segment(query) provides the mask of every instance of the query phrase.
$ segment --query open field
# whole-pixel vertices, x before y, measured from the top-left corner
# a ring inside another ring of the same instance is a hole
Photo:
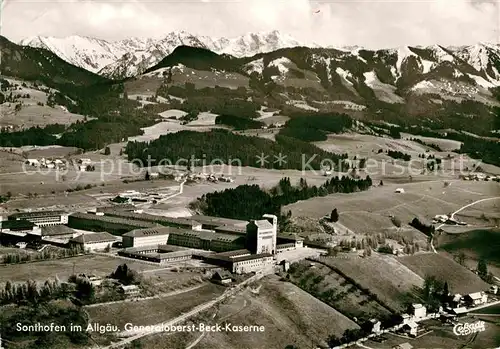
[[[316,262],[302,261],[292,265],[288,274],[291,281],[298,286],[330,305],[343,314],[352,319],[355,317],[359,319],[369,319],[374,317],[381,318],[391,313],[373,297],[357,287],[329,267]]]
[[[207,283],[206,285],[194,290],[168,297],[139,302],[128,302],[94,307],[87,309],[92,322],[107,323],[116,325],[122,330],[127,322],[137,326],[144,325],[153,325],[176,317],[192,309],[198,305],[209,301],[222,294],[225,288],[211,283]]]
[[[437,278],[448,282],[451,293],[455,293],[466,294],[474,292],[483,291],[489,289],[488,284],[483,281],[474,273],[450,259],[442,255],[433,253],[426,254],[419,254],[411,256],[398,257],[399,261],[417,274],[424,278],[429,275],[435,276]]]
[[[178,209],[186,206],[191,202],[202,195],[210,192],[224,190],[228,188],[234,188],[242,184],[254,185],[254,184],[268,188],[275,186],[284,177],[290,177],[291,182],[295,184],[299,182],[300,178],[306,177],[309,185],[321,185],[328,179],[319,173],[315,174],[311,173],[304,176],[301,171],[295,170],[270,170],[248,167],[243,167],[239,168],[235,167],[223,166],[213,165],[215,166],[199,167],[193,168],[193,173],[213,173],[217,175],[223,174],[234,179],[234,183],[213,183],[204,181],[199,183],[184,184],[184,192],[180,195],[173,198],[166,203],[153,206],[150,208],[167,209]]]
[[[19,85],[16,87],[11,87],[7,89],[7,94],[12,93],[13,96],[19,95],[15,103],[3,103],[1,106],[1,111],[0,126],[7,126],[9,125],[26,128],[34,126],[43,126],[56,123],[61,124],[70,124],[75,122],[84,120],[83,115],[74,114],[67,111],[63,108],[57,105],[53,108],[46,105],[48,97],[48,93],[40,90],[40,88],[46,89],[46,91],[56,91],[46,87],[35,88],[32,83],[10,78],[5,78],[9,83]],[[16,112],[15,105],[22,102],[21,110]]]
[[[221,305],[214,321],[218,323],[230,323],[234,325],[256,325],[265,327],[265,332],[247,333],[233,333],[229,332],[207,333],[199,343],[199,348],[214,349],[227,349],[238,348],[259,349],[263,348],[276,349],[281,349],[290,344],[294,344],[300,348],[307,348],[313,344],[317,345],[324,344],[325,339],[332,334],[339,336],[348,328],[358,328],[357,325],[327,305],[321,302],[297,287],[289,283],[279,281],[274,275],[258,283],[263,286],[252,285],[250,289],[259,290],[257,295],[248,290]]]
[[[473,223],[480,226],[482,225],[487,226],[498,226],[500,223],[500,196],[498,199],[481,202],[478,203],[461,211],[455,215],[457,219]]]
[[[500,315],[500,305],[496,305],[486,308],[480,309],[473,312],[471,313],[474,314],[485,314]],[[500,322],[500,319],[499,320]]]
[[[462,251],[465,255],[464,265],[470,269],[476,269],[479,259],[484,258],[487,262],[489,271],[499,278],[500,274],[500,232],[499,228],[487,229],[478,228],[471,231],[469,226],[468,231],[460,233],[441,233],[435,240],[435,247],[444,253],[450,258],[454,258]]]
[[[378,155],[385,156],[381,154],[377,154],[378,149],[400,151],[412,155],[412,157],[425,152],[428,148],[416,142],[410,141],[403,139],[396,139],[351,133],[346,133],[342,134],[333,134],[328,136],[328,140],[314,143],[318,146],[323,149],[337,153],[348,153],[351,157],[355,155],[359,157],[375,157]]]
[[[371,188],[367,191],[354,194],[335,194],[324,197],[319,197],[288,205],[283,208],[285,212],[291,209],[293,217],[305,217],[320,218],[330,213],[333,208],[337,208],[340,215],[339,222],[355,232],[360,233],[372,233],[385,231],[394,228],[389,216],[393,215],[399,218],[404,224],[410,222],[414,217],[419,216],[431,220],[436,214],[446,214],[454,211],[476,200],[497,195],[500,187],[496,182],[481,182],[451,181],[451,185],[445,188],[443,180],[434,180],[432,181],[407,183],[398,185],[386,185]],[[403,188],[406,193],[395,193],[395,188]],[[491,207],[490,212],[494,211],[495,207]]]
[[[221,125],[215,125],[215,119],[213,123],[208,122],[210,117],[206,117],[206,118],[198,123],[194,122],[189,125],[182,125],[180,121],[174,120],[163,121],[154,125],[149,127],[143,128],[144,134],[139,136],[129,137],[127,141],[133,141],[142,142],[151,141],[157,139],[162,135],[179,132],[184,130],[202,132],[207,132],[214,128],[226,128]]]
[[[248,87],[249,82],[249,78],[237,73],[229,73],[217,71],[204,71],[192,69],[185,66],[177,66],[172,69],[171,84],[178,86],[184,86],[185,83],[193,83],[197,89],[208,87],[213,88],[216,86],[234,89],[241,87]],[[161,68],[152,72],[141,75],[133,79],[128,80],[125,84],[125,88],[128,94],[141,94],[153,96],[161,85],[168,74],[168,68]]]
[[[405,306],[404,302],[411,300],[410,294],[414,292],[416,287],[423,287],[423,281],[422,277],[418,275],[402,264],[395,257],[374,253],[370,257],[360,258],[325,257],[321,258],[321,261],[336,268],[353,279],[362,286],[368,289],[373,293],[385,304],[395,310],[404,310]]]
[[[460,234],[448,234],[444,233],[440,234],[437,240],[437,245],[439,249],[442,249],[450,253],[455,254],[462,250],[468,257],[478,260],[482,258],[490,262],[498,264],[500,267],[500,230],[496,229],[497,230],[474,230]]]
[[[30,263],[0,266],[0,281],[24,282],[28,280],[33,280],[39,282],[43,282],[49,279],[59,278],[61,280],[65,280],[74,273],[78,274],[82,273],[89,274],[94,274],[98,276],[106,276],[115,271],[118,265],[126,263],[130,268],[136,271],[139,271],[156,268],[153,265],[116,258],[98,255],[87,255],[76,257]]]
[[[458,141],[446,139],[427,137],[420,136],[406,133],[401,133],[401,137],[404,138],[414,138],[419,139],[426,143],[427,144],[435,144],[439,146],[443,151],[453,151],[459,149],[460,149],[462,143]]]
[[[283,349],[286,345],[294,344],[300,348],[323,344],[325,339],[332,334],[339,336],[348,328],[358,328],[357,325],[330,307],[290,283],[278,281],[277,277],[271,276],[248,288],[238,295],[229,299],[221,304],[216,311],[211,310],[204,312],[199,316],[188,321],[186,325],[204,323],[215,324],[250,325],[265,326],[265,332],[236,333],[232,332],[202,333],[198,332],[175,334],[164,334],[146,337],[141,340],[142,347],[150,349],[184,349],[199,340],[195,348],[214,349],[231,349],[235,348],[250,349]]]

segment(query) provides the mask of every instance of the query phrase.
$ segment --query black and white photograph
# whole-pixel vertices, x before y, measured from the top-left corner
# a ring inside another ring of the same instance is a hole
[[[500,349],[500,1],[491,0],[0,0],[0,349]]]

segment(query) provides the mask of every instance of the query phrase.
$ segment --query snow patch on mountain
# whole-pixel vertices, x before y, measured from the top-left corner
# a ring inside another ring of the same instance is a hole
[[[281,75],[285,75],[289,70],[290,69],[286,66],[293,64],[288,58],[284,57],[281,57],[272,61],[268,64],[268,67],[273,67],[271,66],[277,67]]]
[[[351,51],[350,53],[358,59],[366,64],[367,64],[367,62],[364,58],[360,56],[359,52],[362,48],[357,47],[357,48]]]
[[[412,56],[419,57],[407,46],[403,46],[405,47],[398,48],[397,51],[397,58],[396,67],[397,77],[400,77],[402,73],[401,74],[402,68],[402,64],[406,61],[408,57]]]
[[[353,78],[352,74],[350,72],[339,67],[337,67],[335,71],[336,71],[336,73],[344,79],[346,83],[350,84],[348,85],[353,85],[353,83],[349,80],[346,78]]]
[[[388,84],[382,83],[378,78],[374,70],[364,73],[365,83],[368,86],[373,90],[377,98],[382,101],[389,103],[402,103],[405,101],[402,97],[395,94],[396,87]]]
[[[423,74],[425,74],[429,73],[432,69],[434,67],[435,63],[424,59],[421,59],[421,63],[423,68]]]
[[[500,83],[498,82],[491,82],[487,80],[482,77],[475,75],[471,74],[467,74],[468,76],[476,82],[476,84],[487,89],[490,88],[497,87],[495,86],[500,86]]]
[[[455,60],[453,56],[440,46],[438,45],[434,45],[428,48],[433,52],[435,58],[439,63],[447,61],[448,62],[452,62]]]
[[[435,87],[433,83],[429,81],[423,80],[425,81],[421,81],[414,85],[411,90],[428,89],[434,88]]]
[[[251,74],[253,72],[257,72],[259,75],[262,74],[264,67],[264,65],[263,58],[260,58],[260,59],[252,61],[248,63],[244,66],[244,70],[249,74]]]

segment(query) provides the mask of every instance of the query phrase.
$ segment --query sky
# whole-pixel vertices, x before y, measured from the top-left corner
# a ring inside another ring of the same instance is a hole
[[[219,37],[234,37],[250,32],[262,32],[276,30],[290,35],[302,43],[313,43],[336,46],[357,45],[369,48],[386,48],[407,45],[462,45],[480,42],[500,43],[500,0],[397,0],[326,0],[322,1],[292,0],[111,0],[3,0],[1,16],[1,34],[16,42],[24,38],[38,35],[62,37],[72,35],[88,36],[108,40],[117,40],[132,37],[159,38],[172,31],[182,30],[195,34]]]

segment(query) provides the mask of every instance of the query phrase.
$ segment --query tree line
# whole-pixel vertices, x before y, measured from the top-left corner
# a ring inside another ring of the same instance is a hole
[[[284,127],[278,134],[299,139],[306,142],[323,141],[327,139],[328,133],[341,133],[351,128],[353,124],[352,118],[345,114],[330,113],[326,114],[318,114],[295,116],[288,121],[286,123]]]
[[[17,264],[30,262],[47,260],[78,256],[86,252],[80,247],[74,247],[69,249],[62,249],[55,251],[45,250],[41,252],[34,254],[14,253],[10,253],[3,256],[2,264]]]
[[[201,211],[207,215],[246,220],[256,219],[267,213],[274,214],[285,220],[290,216],[282,216],[281,211],[283,206],[299,201],[319,196],[324,196],[334,193],[349,193],[367,190],[372,184],[372,179],[368,176],[364,179],[357,180],[344,176],[331,178],[319,187],[308,185],[305,179],[301,178],[298,185],[294,186],[288,177],[282,178],[277,185],[267,191],[262,189],[257,185],[241,185],[235,188],[215,192],[206,194],[199,198],[190,207]]]
[[[343,160],[344,156],[325,151],[313,145],[293,138],[277,135],[275,142],[262,138],[239,135],[223,129],[215,129],[208,132],[182,131],[173,134],[163,135],[159,138],[150,142],[127,142],[126,151],[129,161],[137,159],[141,160],[143,164],[147,164],[150,157],[152,166],[161,165],[160,161],[167,159],[173,163],[184,161],[181,165],[194,166],[216,162],[216,164],[224,164],[238,166],[262,167],[266,168],[306,170],[310,169],[321,170],[321,161],[326,159],[329,163],[333,163],[335,169],[340,168],[344,170],[348,168],[348,164]],[[193,157],[198,160],[192,164]],[[280,157],[284,161],[279,161]]]

